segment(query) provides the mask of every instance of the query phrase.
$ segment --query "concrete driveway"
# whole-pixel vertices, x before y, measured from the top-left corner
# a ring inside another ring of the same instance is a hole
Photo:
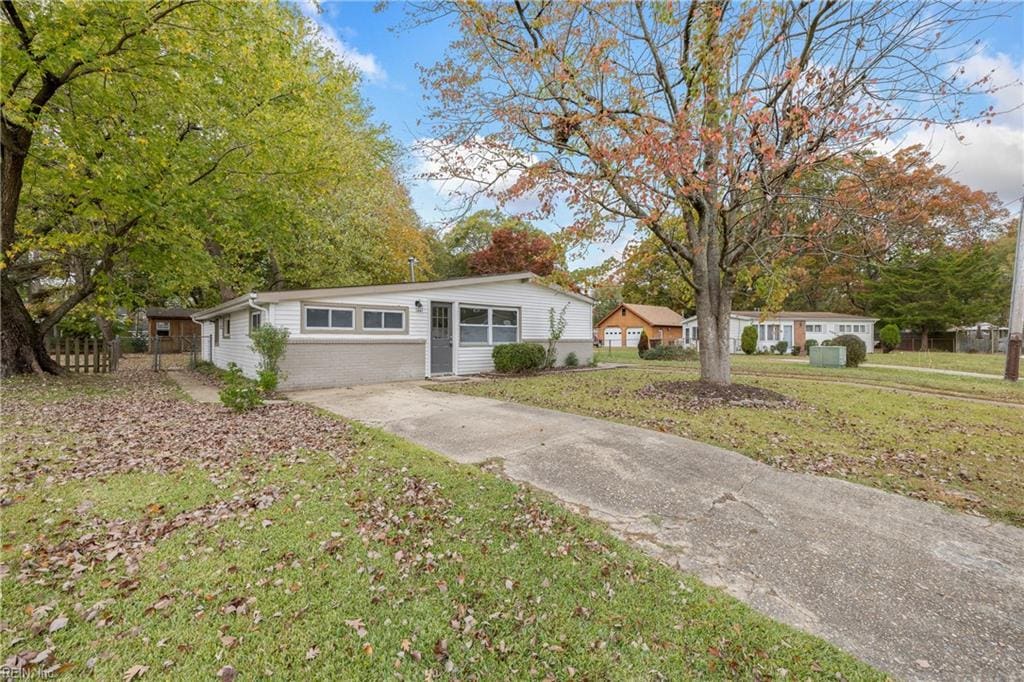
[[[572,507],[608,523],[611,528],[669,564],[691,572],[775,618],[818,635],[886,671],[907,679],[1024,679],[1024,531],[980,518],[946,512],[937,506],[833,479],[780,471],[733,452],[670,435],[579,416],[481,398],[435,392],[418,384],[407,383],[294,393],[292,397],[384,429],[466,464],[499,459],[506,475],[552,493]]]

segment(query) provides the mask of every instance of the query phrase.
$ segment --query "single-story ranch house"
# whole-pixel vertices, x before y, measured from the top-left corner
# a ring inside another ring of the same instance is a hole
[[[768,351],[780,341],[786,341],[790,347],[797,345],[804,349],[807,340],[813,340],[820,344],[837,336],[847,334],[856,335],[864,341],[868,353],[873,352],[875,318],[828,312],[794,312],[762,313],[758,311],[732,311],[729,324],[729,344],[732,353],[741,353],[740,340],[743,328],[754,324],[758,329],[758,350]],[[693,316],[683,320],[683,346],[694,347],[698,344],[698,332],[697,317]]]
[[[498,344],[523,341],[545,344],[550,336],[550,310],[557,316],[565,310],[566,325],[558,346],[558,364],[572,351],[583,365],[592,359],[592,298],[541,283],[535,274],[526,272],[425,282],[255,293],[241,296],[192,316],[203,328],[202,358],[224,369],[232,361],[249,377],[255,377],[259,357],[250,349],[249,330],[265,323],[289,329],[290,336],[282,367],[285,376],[281,384],[284,389],[322,388],[493,371],[492,350]]]
[[[594,326],[598,341],[606,347],[637,347],[641,334],[645,332],[649,341],[654,345],[662,344],[669,345],[675,343],[681,338],[682,332],[681,328],[682,316],[669,308],[662,306],[621,303]]]

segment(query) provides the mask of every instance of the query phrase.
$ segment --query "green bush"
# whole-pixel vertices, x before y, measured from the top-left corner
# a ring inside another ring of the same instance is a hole
[[[220,400],[225,406],[236,412],[244,412],[262,405],[262,391],[256,383],[244,376],[240,368],[234,363],[230,363],[223,377],[225,386],[219,393]]]
[[[642,359],[644,357],[646,352],[651,348],[650,343],[645,331],[642,331],[639,339],[637,348],[638,354]]]
[[[857,336],[847,334],[838,336],[823,343],[823,345],[830,346],[844,346],[846,349],[846,367],[857,367],[866,359],[866,346],[863,340]]]
[[[574,352],[570,352],[565,359],[565,367],[579,367],[579,361],[578,356]]]
[[[884,353],[890,352],[898,346],[901,340],[901,335],[899,327],[894,324],[887,324],[879,331],[879,337]]]
[[[792,356],[799,356],[801,353],[801,346],[798,344],[794,344],[790,352]]]
[[[279,384],[279,373],[271,370],[258,370],[256,383],[260,390],[265,393],[273,393],[277,388]]]
[[[502,373],[522,373],[542,369],[546,365],[547,353],[543,345],[532,343],[525,343],[521,342],[498,345],[493,349],[492,354],[495,370]]]
[[[693,361],[698,359],[698,353],[696,349],[670,345],[659,345],[648,350],[642,357],[644,360],[664,360],[687,361]]]
[[[818,340],[810,339],[805,341],[805,348],[807,355],[810,355],[810,351],[812,347],[818,346]]]
[[[789,346],[788,342],[784,340],[780,340],[774,345],[774,349],[778,354],[783,355],[787,352]]]
[[[753,325],[749,325],[743,329],[741,336],[741,350],[748,355],[754,354],[757,349],[758,333],[757,327]]]
[[[279,364],[287,349],[287,344],[290,332],[287,328],[273,326],[265,323],[258,328],[250,330],[249,335],[251,343],[250,349],[260,356],[258,368],[258,385],[266,392],[274,392],[284,374],[280,371]]]

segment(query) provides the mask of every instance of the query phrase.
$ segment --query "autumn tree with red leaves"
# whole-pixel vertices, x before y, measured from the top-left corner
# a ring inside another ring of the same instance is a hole
[[[964,248],[994,239],[1004,234],[1012,218],[995,194],[973,189],[950,178],[923,147],[916,145],[898,151],[890,156],[870,156],[847,160],[819,173],[817,192],[831,197],[830,201],[819,207],[809,227],[810,236],[820,232],[825,238],[812,240],[813,247],[804,253],[790,272],[795,289],[790,300],[794,307],[843,311],[872,312],[861,296],[870,282],[878,278],[882,269],[896,257],[908,251],[918,253],[952,247]]]
[[[490,243],[484,248],[469,255],[468,262],[470,271],[477,275],[511,273],[528,271],[540,276],[546,277],[554,272],[557,262],[557,252],[553,240],[546,235],[532,230],[503,227],[492,231]]]
[[[989,11],[985,7],[887,1],[852,3],[587,2],[518,1],[507,3],[439,3],[416,7],[418,20],[449,20],[462,31],[446,58],[424,73],[434,101],[435,139],[432,149],[447,177],[478,181],[505,200],[531,196],[543,214],[566,202],[579,218],[569,231],[580,240],[609,239],[632,224],[655,235],[695,294],[701,349],[701,379],[718,383],[730,382],[728,322],[738,272],[754,264],[767,269],[780,257],[792,258],[807,242],[790,204],[799,198],[799,179],[835,158],[864,150],[880,139],[897,137],[902,126],[921,121],[949,125],[992,114],[962,109],[972,92],[988,87],[985,82],[968,82],[956,66],[966,56]]]

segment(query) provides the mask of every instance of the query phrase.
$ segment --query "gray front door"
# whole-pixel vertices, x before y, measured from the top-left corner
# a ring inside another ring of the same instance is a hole
[[[452,373],[453,347],[451,325],[451,317],[452,307],[450,303],[431,303],[430,366],[431,375]]]

